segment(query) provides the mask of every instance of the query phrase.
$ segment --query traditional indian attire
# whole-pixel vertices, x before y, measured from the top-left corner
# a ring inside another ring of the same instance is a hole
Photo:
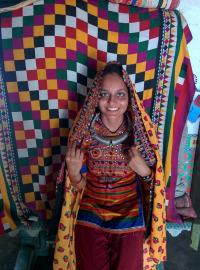
[[[146,238],[143,247],[143,265],[144,269],[154,269],[155,265],[165,260],[166,256],[165,200],[165,190],[163,170],[154,128],[149,117],[145,112],[127,73],[123,69],[123,79],[129,91],[129,104],[124,122],[122,124],[117,131],[113,133],[106,128],[99,117],[98,106],[99,96],[103,75],[103,71],[98,72],[94,80],[93,86],[88,94],[84,104],[78,115],[70,132],[68,144],[76,143],[85,153],[84,163],[81,172],[86,178],[86,188],[81,192],[76,188],[71,185],[67,172],[66,164],[63,163],[58,179],[58,185],[65,181],[65,194],[56,242],[54,261],[54,269],[67,269],[76,270],[75,241],[75,227],[100,229],[106,233],[119,234],[123,234],[133,232],[145,232]],[[133,145],[137,147],[145,161],[153,170],[153,180],[149,182],[145,182],[130,169],[128,165],[128,150]],[[130,248],[127,243],[127,250]]]

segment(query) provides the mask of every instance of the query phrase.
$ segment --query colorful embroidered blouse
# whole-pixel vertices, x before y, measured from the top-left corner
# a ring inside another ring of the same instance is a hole
[[[86,139],[83,145],[86,149],[86,164],[88,169],[87,176],[87,182],[81,202],[77,220],[78,224],[94,227],[100,227],[107,231],[117,232],[126,231],[144,230],[144,223],[141,196],[136,175],[128,165],[129,159],[128,152],[131,142],[131,135],[124,141],[118,144],[110,146],[99,141],[92,136]],[[105,136],[112,136],[119,137],[117,136],[127,131],[127,124],[125,120],[115,133],[108,130],[99,119],[94,126],[96,133]]]

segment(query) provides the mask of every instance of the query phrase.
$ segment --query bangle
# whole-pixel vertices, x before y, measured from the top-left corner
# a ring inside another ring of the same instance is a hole
[[[80,180],[76,182],[72,181],[71,180],[72,185],[77,186],[81,183],[84,178],[82,174],[81,173],[81,177]]]
[[[143,177],[141,177],[143,181],[148,182],[152,180],[154,175],[153,171],[151,171],[151,174]]]

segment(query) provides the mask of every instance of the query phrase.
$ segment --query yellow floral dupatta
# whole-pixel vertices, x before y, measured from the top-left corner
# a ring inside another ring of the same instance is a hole
[[[144,109],[127,72],[123,69],[123,79],[130,92],[130,103],[129,110],[134,120],[133,123],[134,141],[148,165],[150,166],[154,165],[155,175],[153,183],[153,200],[151,224],[151,231],[144,243],[144,269],[155,269],[155,266],[166,259],[166,222],[165,199],[165,183],[161,158],[159,152],[157,140],[153,125],[149,117]],[[64,269],[76,270],[76,260],[74,242],[74,231],[77,215],[79,208],[79,204],[82,194],[79,192],[71,185],[68,177],[65,163],[63,163],[58,179],[58,183],[65,181],[65,192],[60,221],[59,223],[54,256],[54,270],[66,270]],[[95,114],[95,111],[98,106],[99,92],[101,84],[103,72],[99,71],[95,77],[93,86],[87,96],[83,107],[77,116],[69,135],[69,144],[76,142],[77,145],[81,147],[81,144],[84,138],[90,131],[90,124]]]

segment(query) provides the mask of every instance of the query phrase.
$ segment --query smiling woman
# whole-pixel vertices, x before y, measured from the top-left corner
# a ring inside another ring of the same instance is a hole
[[[139,99],[127,73],[119,62],[110,62],[96,75],[92,89],[88,94],[82,109],[78,115],[70,132],[65,162],[60,174],[65,178],[65,198],[57,238],[54,261],[54,269],[108,270],[113,269],[141,270],[151,264],[151,270],[155,264],[165,260],[165,191],[162,165],[158,151],[158,146],[153,125],[141,105]]]

